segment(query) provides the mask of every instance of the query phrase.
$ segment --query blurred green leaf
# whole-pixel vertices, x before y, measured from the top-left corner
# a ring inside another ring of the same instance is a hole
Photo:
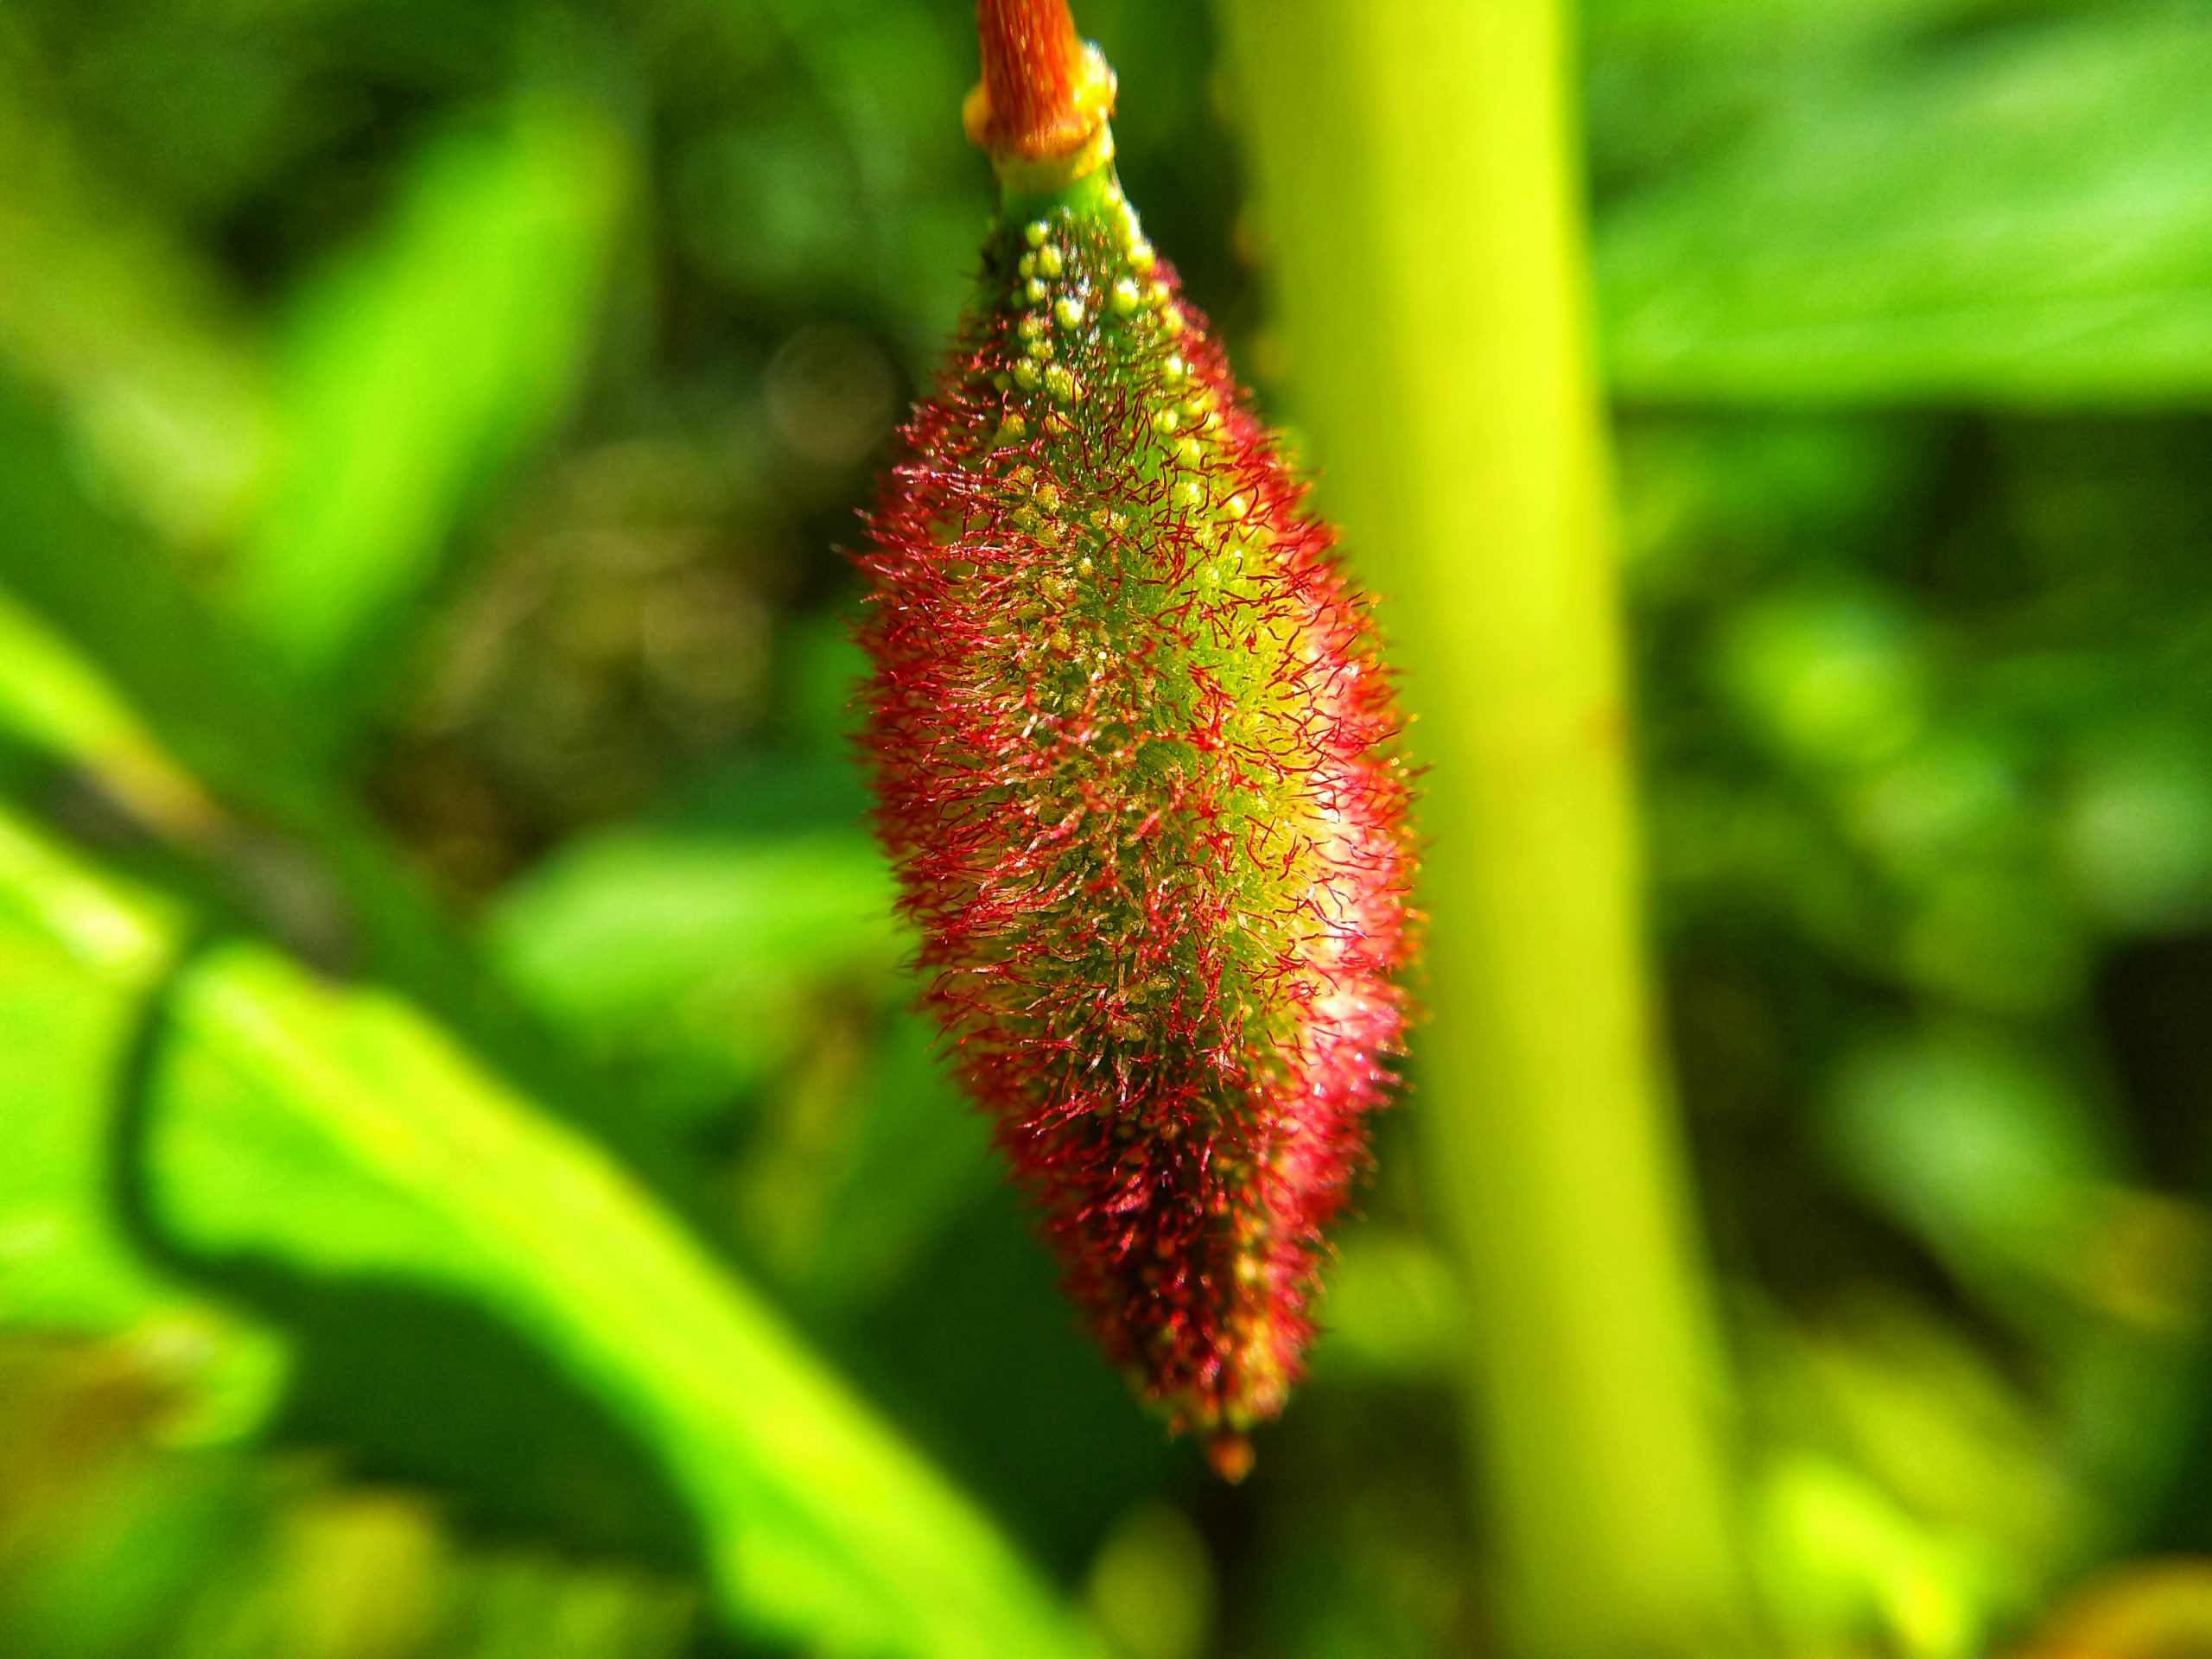
[[[2094,1107],[2060,1080],[2061,1074],[1998,1041],[1941,1032],[1920,1039],[1868,1044],[1853,1054],[1839,1077],[1827,1124],[1827,1141],[1844,1173],[1867,1199],[1894,1215],[1971,1278],[2022,1274],[2045,1283],[2070,1286],[2083,1271],[2103,1190],[2117,1180],[2116,1161]]]
[[[429,991],[451,1018],[486,1012],[474,973],[420,889],[334,782],[310,732],[296,716],[299,698],[281,671],[206,607],[175,569],[127,525],[98,512],[74,486],[53,429],[11,384],[0,384],[0,583],[37,618],[35,650],[0,664],[0,675],[34,744],[68,743],[67,758],[98,772],[118,721],[142,725],[172,764],[156,789],[196,809],[195,784],[238,817],[214,822],[152,815],[149,826],[182,840],[216,829],[233,849],[249,841],[264,855],[237,874],[259,889],[248,896],[264,923],[327,957],[367,963],[418,992]],[[161,806],[161,800],[125,786],[116,792],[133,807]],[[271,824],[304,844],[270,843],[254,826]]]
[[[1794,47],[1809,40],[1832,51],[1962,16],[1991,0],[1592,0],[1587,8],[1592,35],[1612,52],[1654,43],[1691,41],[1707,48],[1730,48],[1747,57],[1782,42]]]
[[[995,1171],[982,1116],[956,1091],[921,1020],[889,1011],[911,988],[898,969],[912,944],[893,914],[894,887],[881,855],[856,821],[862,805],[851,767],[840,759],[752,769],[702,786],[664,819],[576,838],[505,893],[486,925],[490,960],[524,1003],[595,1058],[634,1076],[637,1096],[677,1122],[714,1122],[770,1084],[738,1165],[735,1224],[787,1294],[818,1315],[849,1309],[885,1287]]]
[[[134,1020],[130,997],[102,982],[145,980],[159,970],[159,932],[175,918],[118,916],[103,891],[66,866],[36,857],[28,842],[0,840],[0,888],[8,897],[0,930],[0,1089],[10,1103],[6,1155],[0,1158],[0,1317],[8,1322],[96,1331],[133,1324],[172,1294],[124,1240],[111,1219],[111,1116]]]
[[[2071,1462],[2080,1450],[2055,1431],[2049,1403],[1960,1331],[1921,1311],[1897,1293],[1867,1287],[1843,1299],[1816,1325],[1777,1327],[1764,1360],[1770,1401],[1788,1402],[1796,1435],[1847,1460],[1923,1522],[1979,1543],[1993,1567],[2002,1561],[2012,1591],[2068,1570],[2068,1553],[2087,1529],[2102,1521]]]
[[[2061,849],[2067,869],[2091,913],[2114,928],[2144,931],[2169,931],[2202,922],[2212,909],[2212,759],[2198,734],[2180,723],[2160,721],[2143,728],[2095,733],[2078,766],[2060,827]]]
[[[609,1058],[645,1058],[694,1074],[714,1096],[756,1083],[794,1049],[801,1007],[830,982],[859,981],[881,996],[906,946],[891,913],[894,889],[880,856],[860,829],[828,826],[777,837],[636,828],[578,840],[509,892],[495,913],[488,933],[493,957],[528,1003]]]
[[[1349,1228],[1340,1240],[1314,1316],[1324,1335],[1315,1349],[1314,1363],[1319,1376],[1372,1376],[1443,1382],[1460,1361],[1465,1337],[1465,1291],[1446,1256],[1430,1242],[1411,1233],[1366,1225]]]
[[[1715,654],[1717,670],[1747,720],[1790,759],[1814,767],[1849,767],[1891,755],[1916,734],[1927,719],[1929,672],[1924,644],[1914,637],[1910,623],[1875,594],[1818,591],[1781,594],[1735,611]]]
[[[1095,1618],[1119,1654],[1128,1659],[1198,1659],[1208,1650],[1219,1589],[1205,1539],[1179,1510],[1156,1502],[1141,1505],[1123,1516],[1103,1546],[1089,1575],[1086,1597]]]
[[[4,249],[5,280],[0,280],[0,353],[63,404],[73,436],[115,495],[165,535],[187,544],[205,544],[237,526],[266,476],[276,438],[271,391],[256,339],[219,275],[165,225],[91,175],[60,120],[35,88],[31,67],[12,37],[0,30],[0,249]]]
[[[207,611],[177,570],[127,524],[97,509],[80,489],[47,412],[10,382],[0,385],[0,523],[9,527],[0,548],[0,582],[92,667],[78,670],[81,685],[67,700],[85,705],[81,681],[97,677],[112,682],[108,701],[133,708],[181,761],[212,787],[280,817],[319,815],[329,799],[309,747],[291,713],[295,700],[283,677]],[[56,695],[53,650],[40,652],[47,690],[18,693],[50,702]]]
[[[213,828],[218,810],[192,779],[174,764],[161,744],[110,683],[42,618],[0,588],[0,744],[18,745],[46,760],[84,768],[143,823],[183,840],[200,839]]]
[[[1757,1397],[1776,1451],[1759,1478],[1751,1554],[1777,1615],[1802,1650],[1826,1652],[1854,1633],[1883,1624],[1911,1652],[1923,1640],[1942,1652],[1967,1632],[2011,1624],[2077,1573],[2085,1554],[2109,1535],[2117,1466],[2094,1433],[2084,1437],[2079,1402],[2053,1398],[2048,1378],[2023,1376],[2018,1356],[1986,1353],[1984,1342],[1891,1288],[1866,1283],[1836,1300],[1815,1324],[1776,1314],[1751,1325]]]
[[[668,1659],[697,1650],[702,1595],[688,1582],[622,1563],[565,1559],[540,1546],[485,1540],[429,1496],[348,1480],[326,1460],[258,1457],[251,1447],[177,1446],[173,1389],[143,1344],[0,1332],[0,1644],[12,1659]]]
[[[1851,1468],[1808,1453],[1779,1459],[1763,1480],[1753,1524],[1754,1558],[1770,1605],[1780,1611],[1792,1637],[1817,1652],[1879,1630],[1883,1650],[1907,1659],[1964,1659],[1979,1650],[1989,1594],[1986,1563],[1970,1542],[1924,1523]]]
[[[0,1226],[20,1247],[8,1274],[16,1316],[129,1317],[173,1279],[260,1258],[336,1282],[382,1278],[420,1286],[480,1308],[550,1355],[601,1407],[652,1448],[700,1524],[711,1575],[736,1622],[837,1655],[1080,1654],[1087,1644],[989,1528],[802,1348],[766,1306],[728,1277],[602,1153],[542,1116],[397,997],[318,985],[282,956],[246,943],[189,947],[183,918],[108,880],[59,845],[0,817],[0,957],[22,995],[0,1002],[31,1040],[9,1046],[44,1068],[48,1081],[10,1125],[14,1166]]]
[[[286,340],[282,398],[288,442],[268,509],[238,548],[231,576],[240,614],[289,664],[319,682],[365,666],[362,656],[435,574],[462,518],[565,410],[594,341],[601,290],[627,191],[624,148],[601,114],[545,95],[524,99],[495,129],[442,138],[418,156],[394,220],[379,238],[311,283]]]
[[[1708,163],[1666,177],[1621,202],[1602,222],[1599,257],[1611,372],[1630,398],[1801,404],[1975,400],[2010,404],[2202,404],[2212,391],[2212,21],[2200,9],[2148,3],[2094,7],[2078,19],[1981,34],[1808,86]]]

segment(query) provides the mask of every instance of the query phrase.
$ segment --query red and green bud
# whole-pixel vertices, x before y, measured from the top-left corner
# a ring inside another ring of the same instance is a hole
[[[871,522],[865,644],[875,660],[867,739],[880,795],[878,822],[919,935],[927,999],[1022,1181],[1039,1203],[1071,1290],[1106,1346],[1177,1427],[1207,1433],[1225,1473],[1249,1462],[1244,1429],[1281,1411],[1313,1331],[1309,1309],[1325,1236],[1365,1157],[1364,1116],[1385,1101],[1406,1011],[1392,977],[1408,955],[1413,857],[1399,715],[1363,599],[1173,271],[1148,244],[1110,168],[1112,75],[1075,37],[1063,0],[981,0],[986,78],[967,113],[1006,182],[1006,219],[987,245],[982,283],[937,393],[916,411]]]

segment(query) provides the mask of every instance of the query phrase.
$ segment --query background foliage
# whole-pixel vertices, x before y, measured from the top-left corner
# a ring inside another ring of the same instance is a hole
[[[1484,1652],[1484,1559],[1450,1402],[1460,1323],[1402,1113],[1338,1264],[1313,1379],[1237,1491],[1164,1441],[1082,1341],[917,1023],[845,740],[852,510],[960,303],[991,188],[956,118],[973,67],[969,11],[953,0],[18,0],[0,19],[0,1651],[32,1659],[424,1659],[751,1652],[1375,1656]],[[2212,1548],[2205,1132],[2212,1021],[2212,41],[2201,8],[2136,0],[1592,0],[1583,23],[1600,302],[1618,430],[1669,1036],[1735,1365],[1744,1557],[1781,1652],[1943,1656],[2073,1635],[2077,1653],[2198,1653],[2212,1601],[2190,1567],[2113,1565]],[[1266,250],[1245,202],[1237,98],[1203,7],[1096,0],[1080,10],[1122,73],[1124,178],[1265,397],[1296,370],[1265,302]]]

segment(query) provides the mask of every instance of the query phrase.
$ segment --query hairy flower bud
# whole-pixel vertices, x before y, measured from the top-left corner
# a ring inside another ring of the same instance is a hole
[[[1409,792],[1393,696],[1362,601],[1197,312],[1143,236],[1093,133],[1082,136],[1090,169],[1052,189],[1009,189],[1009,218],[987,245],[982,283],[938,391],[913,416],[870,524],[864,643],[874,659],[866,741],[879,791],[878,823],[920,937],[925,996],[997,1132],[1103,1345],[1179,1427],[1205,1432],[1226,1474],[1249,1464],[1243,1430],[1280,1412],[1313,1332],[1308,1308],[1324,1235],[1364,1156],[1363,1116],[1384,1100],[1405,1009],[1391,978],[1408,953]]]

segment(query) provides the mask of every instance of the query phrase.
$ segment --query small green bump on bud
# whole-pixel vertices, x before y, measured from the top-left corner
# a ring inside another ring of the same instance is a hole
[[[1047,324],[1041,314],[1023,314],[1017,326],[1019,335],[1026,341],[1035,341],[1042,338],[1047,331]]]
[[[1085,320],[1086,313],[1083,300],[1072,296],[1066,296],[1057,302],[1054,309],[1055,317],[1063,328],[1071,332],[1080,327]]]
[[[1205,490],[1202,481],[1194,478],[1185,478],[1174,486],[1173,499],[1178,506],[1192,511],[1203,508],[1205,503]]]
[[[1224,505],[1224,512],[1233,520],[1241,521],[1248,517],[1251,510],[1250,499],[1240,492],[1230,496]]]
[[[1141,275],[1149,275],[1157,264],[1157,254],[1150,243],[1139,237],[1130,249],[1129,258],[1132,267]]]
[[[1135,315],[1141,304],[1141,293],[1135,283],[1128,277],[1122,277],[1115,283],[1112,291],[1111,302],[1117,315],[1126,318]]]
[[[1034,251],[1022,255],[1017,264],[1018,275],[1025,280],[1037,276],[1037,255]]]
[[[1023,391],[1035,391],[1043,378],[1043,372],[1038,362],[1033,358],[1025,357],[1016,361],[1012,376]]]
[[[1026,283],[1025,292],[1028,299],[1033,303],[1043,303],[1049,293],[1049,288],[1041,277],[1032,277]]]
[[[1177,444],[1175,452],[1177,460],[1184,466],[1196,468],[1202,464],[1205,458],[1204,446],[1196,437],[1185,437]]]
[[[1062,497],[1057,486],[1049,481],[1038,486],[1033,498],[1038,506],[1047,512],[1057,511],[1060,505]]]
[[[1041,247],[1050,234],[1049,226],[1043,219],[1030,222],[1024,229],[1024,238],[1033,249]]]
[[[1002,370],[991,375],[991,383],[995,389],[1002,393],[1008,391],[1011,388],[1013,383],[1011,376]]]
[[[1077,385],[1074,376],[1065,366],[1056,365],[1046,370],[1043,377],[1046,389],[1056,400],[1064,403],[1072,402],[1077,393]]]
[[[1164,385],[1172,389],[1182,385],[1189,377],[1188,365],[1179,354],[1171,354],[1161,364],[1160,377]]]
[[[1046,278],[1057,278],[1064,273],[1065,258],[1058,245],[1046,244],[1037,249],[1035,256],[1038,271]]]
[[[1162,436],[1171,436],[1179,429],[1181,421],[1176,410],[1171,407],[1160,409],[1154,416],[1154,427]]]

